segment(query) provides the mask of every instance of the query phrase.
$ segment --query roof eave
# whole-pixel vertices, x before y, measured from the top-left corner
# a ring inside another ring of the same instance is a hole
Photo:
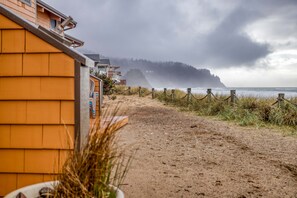
[[[82,64],[82,65],[90,67],[94,67],[95,63],[90,59],[82,54],[68,47],[56,39],[42,31],[37,28],[40,27],[22,18],[15,13],[11,11],[3,5],[0,4],[0,14],[4,15],[4,16],[13,21],[35,35],[63,52]]]
[[[44,8],[48,11],[56,15],[65,20],[67,17],[67,16],[51,6],[40,0],[36,0],[37,5],[38,5]],[[74,26],[74,28],[77,24],[78,23],[74,20],[71,21],[71,22]]]

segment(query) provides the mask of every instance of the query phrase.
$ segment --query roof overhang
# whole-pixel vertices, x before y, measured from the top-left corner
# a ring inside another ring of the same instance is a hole
[[[84,42],[78,39],[67,34],[64,34],[64,38],[70,42],[71,42],[71,46],[75,48],[78,47],[80,47],[84,45]]]
[[[67,16],[54,8],[51,6],[40,0],[36,0],[37,6],[39,6],[51,13],[51,14],[60,18],[64,20],[65,20],[69,17]],[[77,22],[72,19],[70,23],[71,28],[68,29],[75,28],[77,24]]]
[[[90,73],[90,77],[94,78],[100,81],[104,81],[102,79],[98,78],[98,77],[91,74]]]
[[[94,67],[95,65],[94,61],[84,55],[76,50],[67,46],[60,40],[56,37],[47,33],[47,32],[42,30],[41,26],[38,26],[32,23],[21,17],[15,13],[5,6],[0,4],[0,14],[4,15],[4,16],[13,21],[19,25],[23,27],[28,31],[60,50],[64,53],[71,57],[83,65],[83,66]]]

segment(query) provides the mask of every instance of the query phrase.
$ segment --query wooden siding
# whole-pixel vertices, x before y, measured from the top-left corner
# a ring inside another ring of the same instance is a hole
[[[94,81],[95,85],[94,93],[95,92],[99,93],[98,94],[98,96],[96,104],[96,117],[99,118],[100,116],[100,96],[99,98],[100,90],[100,81],[97,79],[91,76],[90,79]]]
[[[43,9],[43,12],[38,9],[37,12],[37,24],[38,24],[44,27],[49,29],[50,27],[50,13],[47,11]]]
[[[36,0],[31,0],[31,5],[27,5],[27,4],[22,2],[19,0],[0,0],[0,4],[2,4],[6,6],[19,15],[24,18],[25,18],[30,21],[34,23],[36,23]]]
[[[0,15],[0,117],[0,197],[17,188],[35,183],[52,180],[60,171],[68,153],[74,148],[74,141],[75,121],[74,111],[75,95],[74,60],[70,57],[62,52],[3,16]]]

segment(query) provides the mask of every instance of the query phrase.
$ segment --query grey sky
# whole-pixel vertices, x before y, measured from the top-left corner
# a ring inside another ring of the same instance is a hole
[[[85,41],[85,48],[108,56],[142,58],[157,61],[178,61],[190,64],[198,68],[209,68],[214,73],[220,76],[223,82],[228,86],[297,86],[297,0],[225,0],[110,0],[43,0],[68,15],[72,16],[78,23],[77,28],[69,33]]]

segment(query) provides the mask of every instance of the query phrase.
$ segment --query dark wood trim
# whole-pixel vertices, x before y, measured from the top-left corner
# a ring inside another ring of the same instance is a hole
[[[81,140],[81,136],[80,129],[81,128],[80,123],[80,115],[81,117],[80,110],[80,92],[81,88],[80,75],[81,72],[80,71],[81,64],[77,61],[75,61],[75,98],[75,135],[75,146],[74,146],[76,151],[80,151]]]
[[[32,33],[43,40],[55,47],[84,65],[86,65],[86,58],[81,55],[70,48],[66,46],[62,43],[38,28],[38,26],[34,26],[34,25],[26,21],[15,14],[1,5],[0,6],[0,14],[2,14],[6,17],[13,21],[19,25],[23,27],[28,31]]]

